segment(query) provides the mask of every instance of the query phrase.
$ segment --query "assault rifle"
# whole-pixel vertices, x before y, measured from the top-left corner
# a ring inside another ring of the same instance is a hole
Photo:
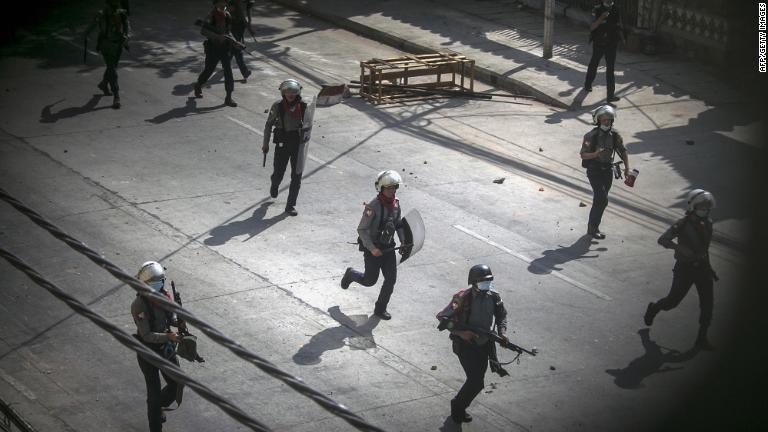
[[[479,334],[483,334],[489,337],[493,341],[497,343],[502,347],[519,353],[516,359],[522,354],[525,353],[532,356],[536,356],[539,350],[535,347],[529,350],[504,339],[495,332],[490,330],[487,330],[466,324],[453,321],[448,318],[443,318],[438,326],[438,330],[442,331],[446,329],[459,331],[468,330]]]
[[[245,44],[238,41],[232,36],[228,34],[220,33],[208,23],[200,19],[195,19],[194,25],[202,28],[201,32],[204,36],[208,37],[221,38],[226,39],[235,49],[243,51],[249,54],[254,57],[257,57],[247,49]]]
[[[197,338],[189,332],[185,322],[183,319],[177,316],[176,321],[181,339],[178,346],[177,355],[189,361],[204,362],[206,360],[197,353]],[[171,281],[171,284],[174,301],[180,306],[182,306],[181,294],[176,290],[174,281]]]
[[[171,283],[172,291],[174,302],[181,306],[182,306],[182,300],[180,294],[175,287],[175,283],[172,279]],[[188,332],[185,321],[181,318],[177,316],[177,323],[179,328],[179,332],[183,334],[188,334]]]

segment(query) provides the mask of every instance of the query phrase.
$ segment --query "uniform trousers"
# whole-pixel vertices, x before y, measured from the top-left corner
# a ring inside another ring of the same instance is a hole
[[[453,351],[458,357],[461,365],[466,375],[466,381],[460,389],[456,396],[451,402],[452,415],[461,417],[474,399],[484,388],[484,377],[488,367],[488,348],[487,343],[483,345],[478,345],[460,340],[453,340]]]
[[[394,250],[387,252],[378,257],[373,256],[369,250],[365,249],[364,254],[365,273],[354,270],[350,273],[353,281],[367,287],[373,286],[377,282],[380,272],[384,276],[384,280],[375,306],[375,312],[385,312],[394,288],[397,277],[397,256]]]
[[[591,167],[587,169],[587,175],[593,191],[593,200],[589,215],[588,226],[589,230],[598,230],[601,222],[604,211],[608,203],[608,193],[611,187],[613,178],[613,174],[611,168],[605,169],[598,167]]]
[[[175,401],[177,392],[177,383],[170,377],[153,365],[137,355],[139,366],[145,378],[147,393],[147,399],[148,417],[150,432],[162,432],[162,408],[170,406]],[[166,381],[166,386],[161,387],[160,373]],[[171,362],[179,365],[178,359],[174,356]]]

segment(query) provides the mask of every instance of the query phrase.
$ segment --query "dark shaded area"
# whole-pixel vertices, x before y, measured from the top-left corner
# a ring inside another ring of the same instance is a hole
[[[184,107],[180,107],[174,108],[164,113],[158,115],[151,119],[147,119],[144,121],[155,124],[160,124],[170,120],[183,118],[191,115],[195,115],[216,110],[225,107],[224,103],[215,106],[199,108],[197,106],[197,99],[193,96],[187,98],[186,102]]]
[[[585,255],[591,251],[590,246],[598,243],[593,241],[591,235],[585,234],[575,241],[572,245],[566,246],[559,246],[558,249],[552,249],[543,251],[542,256],[533,260],[528,267],[528,271],[535,274],[550,274],[553,270],[560,271],[563,269],[558,266],[570,261],[585,258],[597,258],[600,254]],[[608,250],[604,246],[594,250],[602,252]]]
[[[641,356],[633,360],[625,367],[621,369],[609,369],[605,372],[615,377],[614,382],[617,386],[626,389],[635,389],[644,387],[643,380],[650,375],[654,374],[684,369],[683,366],[669,366],[665,364],[671,363],[678,364],[691,360],[700,351],[694,347],[682,353],[674,349],[666,348],[659,346],[655,341],[651,340],[649,335],[650,329],[646,328],[638,331],[645,353]]]
[[[54,123],[59,120],[69,118],[99,110],[111,108],[111,99],[109,105],[98,107],[96,106],[103,96],[102,94],[94,94],[84,105],[77,107],[72,107],[64,108],[56,112],[52,112],[52,108],[65,100],[63,99],[43,107],[40,116],[40,123]]]
[[[205,239],[203,243],[208,246],[219,246],[224,244],[234,237],[247,234],[249,236],[243,242],[249,240],[265,230],[286,218],[287,214],[283,212],[269,219],[264,219],[268,208],[273,203],[271,201],[261,203],[261,205],[255,209],[251,217],[241,221],[233,221],[223,225],[213,228],[210,232],[210,237]]]
[[[327,351],[339,349],[346,345],[353,349],[363,350],[377,347],[372,332],[380,322],[380,318],[374,315],[358,315],[348,316],[343,313],[338,306],[327,309],[331,317],[341,325],[323,330],[312,337],[293,357],[294,362],[301,365],[311,365],[320,363],[322,354]]]

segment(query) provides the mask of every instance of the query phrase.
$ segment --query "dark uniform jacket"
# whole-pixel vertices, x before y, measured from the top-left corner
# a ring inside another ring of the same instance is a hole
[[[393,209],[388,208],[381,203],[378,196],[365,205],[363,214],[357,229],[361,250],[367,249],[369,252],[375,248],[388,248],[395,246],[394,235],[396,232],[402,244],[404,236],[401,217],[402,213],[398,200],[395,197],[395,204]],[[390,231],[392,232],[387,232],[387,224],[391,224]]]
[[[141,296],[137,295],[131,306],[131,314],[137,327],[137,336],[146,345],[156,350],[162,349],[165,344],[169,342],[167,334],[170,330],[170,325],[175,325],[172,312],[168,312]]]
[[[604,12],[608,11],[609,15],[606,20],[590,33],[590,41],[598,45],[603,46],[617,45],[622,38],[622,27],[621,23],[620,12],[615,2],[611,7],[607,8],[601,3],[592,9],[593,22],[599,18]]]
[[[708,252],[713,230],[712,221],[708,218],[699,218],[692,214],[689,214],[676,222],[664,233],[658,238],[658,243],[666,248],[673,248],[673,239],[677,238],[679,245],[684,247],[693,252],[693,256],[688,256],[683,254],[677,250],[675,252],[675,258],[679,263],[709,265],[709,256]]]
[[[604,151],[599,154],[597,159],[593,159],[583,160],[583,166],[588,168],[591,166],[601,166],[608,169],[614,158],[614,153],[618,153],[621,158],[626,155],[626,149],[623,143],[623,139],[618,130],[614,128],[607,132],[603,131],[597,126],[584,135],[582,147],[579,153],[585,153],[594,152],[600,149],[611,149],[610,152]]]
[[[87,29],[85,33],[86,37],[94,28],[98,28],[98,33],[96,50],[100,52],[120,50],[130,35],[130,24],[128,18],[128,12],[124,9],[116,9],[106,8],[99,11],[91,24]]]
[[[268,117],[265,125],[264,134],[263,145],[268,145],[274,129],[274,143],[286,142],[290,135],[294,139],[298,138],[298,133],[303,125],[303,121],[307,108],[307,102],[300,101],[298,106],[293,109],[300,109],[300,120],[291,115],[285,107],[283,102],[284,98],[273,103],[269,111]]]

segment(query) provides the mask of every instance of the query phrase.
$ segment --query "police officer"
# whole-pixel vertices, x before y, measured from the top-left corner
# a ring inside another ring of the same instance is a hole
[[[593,201],[589,216],[587,233],[597,239],[604,239],[605,235],[599,229],[603,213],[608,203],[608,193],[612,185],[613,173],[612,168],[614,153],[618,153],[624,164],[624,174],[629,173],[629,159],[620,134],[613,126],[615,118],[615,110],[609,105],[605,105],[598,108],[593,114],[593,123],[597,126],[585,135],[580,153],[583,167],[587,168],[587,175],[593,191]]]
[[[602,57],[605,56],[606,64],[607,102],[619,101],[619,97],[615,96],[615,82],[614,69],[618,44],[624,41],[619,11],[613,0],[604,0],[599,4],[593,7],[592,13],[593,21],[590,27],[590,40],[593,46],[593,50],[588,69],[584,86],[584,90],[588,92],[592,91],[592,84],[596,76],[597,68]]]
[[[250,8],[251,4],[245,0],[229,0],[229,10],[231,14],[231,29],[233,37],[242,44],[245,44],[244,34],[247,26],[251,24]],[[252,73],[248,68],[244,60],[242,50],[237,49],[233,51],[233,55],[243,78],[244,83]]]
[[[357,230],[359,247],[364,254],[365,272],[361,273],[351,267],[347,268],[341,282],[341,287],[346,290],[351,283],[355,282],[367,287],[373,286],[377,282],[380,272],[385,277],[377,300],[375,304],[374,314],[382,319],[387,320],[391,319],[391,315],[386,310],[396,282],[397,272],[397,257],[394,249],[395,245],[394,236],[396,232],[402,245],[404,233],[401,221],[402,212],[396,194],[397,189],[402,182],[401,176],[395,170],[386,170],[378,174],[375,184],[378,195],[365,205],[364,211]],[[400,249],[401,255],[404,250]]]
[[[668,249],[674,249],[676,262],[673,271],[673,280],[669,294],[656,302],[649,303],[644,316],[645,325],[651,326],[658,311],[668,311],[676,307],[686,295],[694,283],[698,293],[700,310],[698,335],[695,344],[698,348],[708,350],[714,349],[707,339],[707,331],[711,322],[713,307],[713,282],[717,277],[710,264],[708,251],[713,231],[713,223],[709,216],[716,204],[714,196],[710,192],[700,189],[695,189],[687,194],[687,209],[684,217],[676,222],[658,239],[658,243]],[[673,242],[676,237],[678,242]]]
[[[456,322],[487,331],[491,330],[495,324],[497,333],[506,344],[507,312],[499,293],[492,289],[493,275],[489,266],[481,264],[472,267],[469,272],[467,282],[470,288],[457,293],[448,307],[438,315],[439,319],[446,318]],[[453,341],[453,351],[457,356],[466,375],[466,380],[455,397],[451,401],[451,417],[455,423],[469,422],[473,419],[465,410],[484,387],[484,378],[490,360],[496,361],[495,343],[486,334],[467,330],[452,330],[449,338]],[[499,372],[493,367],[499,363],[492,363],[492,371]]]
[[[224,104],[231,107],[236,107],[237,103],[233,100],[232,95],[234,88],[234,81],[231,66],[231,59],[234,48],[231,38],[231,16],[227,8],[227,0],[213,0],[214,7],[206,19],[201,33],[207,37],[204,43],[205,55],[205,65],[194,86],[195,97],[202,98],[202,85],[206,83],[215,70],[217,64],[221,63],[224,74],[226,96]]]
[[[131,313],[137,328],[136,337],[159,355],[174,363],[179,364],[176,354],[176,344],[180,338],[179,333],[171,330],[171,326],[179,326],[178,321],[174,318],[174,314],[166,311],[150,299],[137,295],[131,306]],[[175,400],[179,401],[180,386],[170,377],[163,373],[166,384],[161,389],[160,370],[137,354],[139,366],[144,376],[147,390],[147,399],[148,417],[150,432],[157,432],[162,431],[162,424],[166,420],[161,408],[170,406]],[[143,263],[136,277],[161,294],[172,300],[170,293],[165,289],[165,269],[159,263],[152,261]]]
[[[117,109],[121,108],[117,70],[122,51],[130,36],[130,24],[128,18],[128,10],[121,8],[121,0],[107,0],[104,9],[100,10],[85,32],[84,38],[86,45],[89,34],[98,26],[97,50],[102,54],[106,67],[101,81],[97,86],[105,96],[113,95],[113,101],[112,108]]]
[[[295,207],[302,179],[302,172],[298,172],[297,167],[299,155],[299,147],[302,137],[302,129],[307,108],[307,103],[303,102],[301,96],[302,86],[295,79],[289,79],[282,82],[278,88],[281,93],[282,98],[271,106],[265,126],[262,150],[265,154],[269,152],[269,141],[272,136],[275,144],[274,163],[274,170],[271,178],[270,197],[276,198],[288,164],[290,161],[291,169],[291,178],[285,212],[293,217],[298,214]]]

